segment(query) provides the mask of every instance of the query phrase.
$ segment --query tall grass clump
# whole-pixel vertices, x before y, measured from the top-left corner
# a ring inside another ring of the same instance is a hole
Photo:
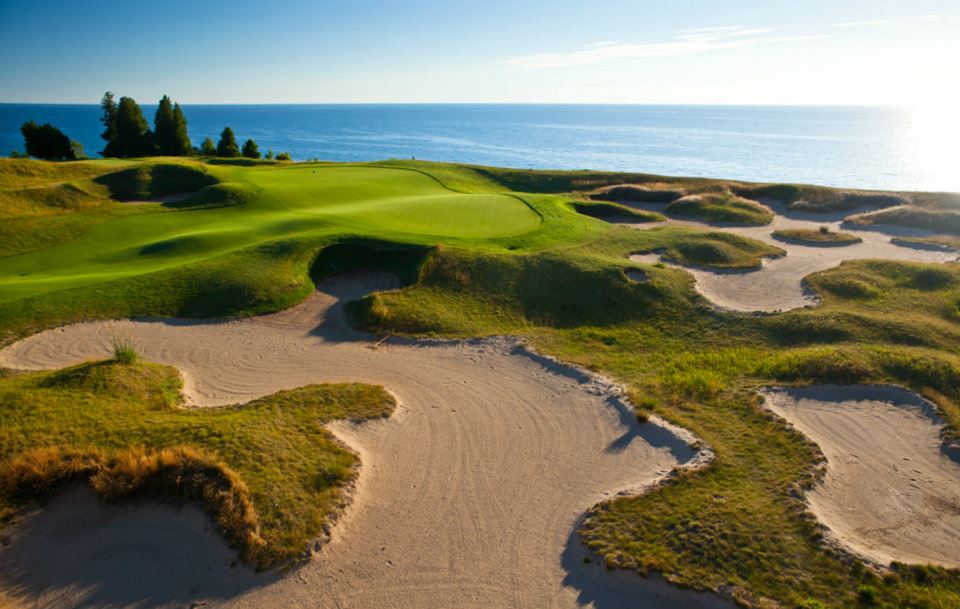
[[[118,363],[126,365],[133,365],[139,360],[139,356],[137,350],[130,342],[117,340],[113,342],[113,359]]]

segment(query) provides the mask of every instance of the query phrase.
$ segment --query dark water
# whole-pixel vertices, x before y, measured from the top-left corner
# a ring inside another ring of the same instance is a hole
[[[400,157],[515,167],[624,170],[673,175],[708,176],[748,180],[801,182],[867,188],[926,190],[960,190],[960,166],[955,148],[956,122],[945,128],[941,119],[894,108],[854,107],[568,105],[184,105],[193,144],[198,145],[207,135],[215,140],[225,124],[232,127],[240,141],[254,137],[262,150],[289,151],[298,160],[313,158],[342,161],[361,161]],[[27,119],[53,123],[82,143],[92,157],[102,148],[98,106],[0,104],[0,154],[24,149],[18,126]],[[151,123],[155,106],[143,106]]]

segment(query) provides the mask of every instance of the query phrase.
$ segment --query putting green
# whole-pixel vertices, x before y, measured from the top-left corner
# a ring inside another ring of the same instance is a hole
[[[116,217],[100,223],[78,238],[43,250],[0,258],[0,303],[58,290],[180,266],[286,236],[314,232],[318,234],[345,233],[384,237],[423,236],[431,238],[485,239],[522,234],[537,229],[542,218],[520,199],[509,194],[468,194],[451,191],[433,177],[417,171],[381,167],[308,165],[304,166],[216,167],[215,175],[244,193],[244,204],[227,207],[174,212],[158,206],[155,212]]]

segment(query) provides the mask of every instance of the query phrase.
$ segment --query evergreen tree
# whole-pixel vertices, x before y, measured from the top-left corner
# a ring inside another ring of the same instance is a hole
[[[204,156],[213,156],[217,154],[217,149],[213,141],[210,137],[204,138],[201,148],[201,154]]]
[[[114,99],[114,95],[108,91],[103,96],[100,104],[103,114],[101,121],[105,128],[100,137],[107,142],[104,150],[99,153],[105,156],[116,156],[113,149],[116,136],[116,127],[117,105]]]
[[[165,94],[160,101],[154,119],[154,140],[158,154],[166,156],[175,156],[175,152],[173,107],[170,98]]]
[[[149,129],[140,107],[131,97],[121,97],[118,105],[115,123],[116,133],[112,148],[112,156],[123,157],[130,157],[147,156],[153,152],[152,134]]]
[[[21,132],[24,138],[26,153],[36,158],[48,160],[74,159],[75,155],[71,140],[57,128],[49,123],[39,125],[31,120],[21,125]]]
[[[221,157],[236,157],[240,156],[240,151],[232,129],[229,127],[225,127],[221,134],[220,140],[217,145],[217,155]]]
[[[188,155],[193,153],[193,147],[189,138],[187,128],[187,122],[179,103],[174,104],[173,116],[174,136],[175,145],[174,148],[176,155]]]
[[[248,139],[244,144],[242,150],[242,155],[247,158],[256,159],[260,159],[261,154],[258,149],[256,142],[252,139]]]
[[[159,103],[155,118],[154,140],[156,145],[158,154],[168,156],[181,156],[190,154],[192,149],[187,132],[186,121],[179,104],[173,105],[169,97],[164,95]]]

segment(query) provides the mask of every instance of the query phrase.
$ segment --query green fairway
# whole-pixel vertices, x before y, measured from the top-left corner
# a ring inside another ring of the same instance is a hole
[[[244,198],[242,204],[221,208],[171,212],[157,204],[148,212],[111,218],[99,223],[81,236],[54,247],[0,259],[0,303],[72,287],[179,266],[220,255],[284,236],[307,233],[358,232],[383,236],[409,234],[439,238],[472,239],[510,236],[538,229],[540,216],[519,198],[501,194],[463,194],[450,191],[431,177],[414,171],[374,167],[308,166],[224,167],[216,172],[223,181],[237,185]]]

